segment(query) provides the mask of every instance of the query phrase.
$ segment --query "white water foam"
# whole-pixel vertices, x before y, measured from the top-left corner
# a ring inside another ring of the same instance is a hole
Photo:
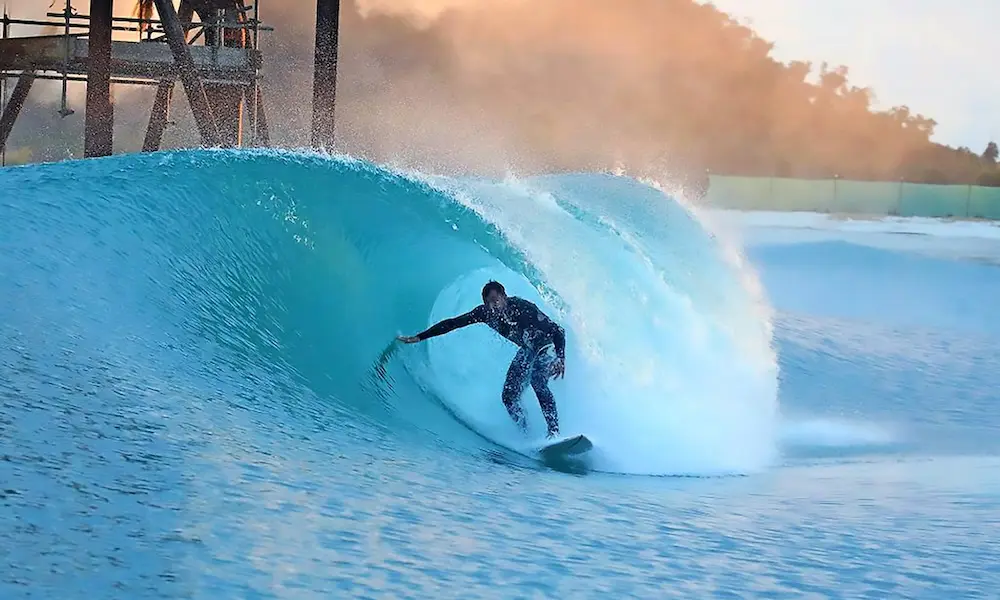
[[[823,419],[789,420],[780,425],[780,439],[784,445],[800,447],[840,447],[883,446],[895,442],[897,436],[887,428],[872,423],[856,422],[840,419],[821,418]]]
[[[538,291],[522,276],[502,267],[463,275],[440,293],[427,323],[463,313],[479,303],[481,286],[490,278],[502,281],[510,293],[532,300],[566,327],[568,342],[566,379],[550,383],[558,402],[562,434],[585,433],[595,441],[595,468],[616,472],[658,474],[746,472],[764,467],[775,458],[776,374],[760,368],[761,362],[745,355],[747,344],[729,338],[731,330],[699,310],[696,291],[673,288],[668,275],[658,270],[655,258],[641,254],[644,249],[568,214],[545,193],[535,193],[525,185],[483,186],[462,198],[470,207],[501,228],[508,240],[522,250],[544,278],[548,290]],[[499,398],[503,380],[516,348],[481,324],[427,341],[427,362],[420,375],[470,425],[504,446],[525,449]],[[534,439],[545,431],[542,418],[530,386],[523,396]],[[703,241],[676,239],[678,253]],[[760,340],[760,353],[769,353],[768,340]],[[548,302],[552,290],[560,302]],[[700,249],[694,254],[703,260],[705,254]]]

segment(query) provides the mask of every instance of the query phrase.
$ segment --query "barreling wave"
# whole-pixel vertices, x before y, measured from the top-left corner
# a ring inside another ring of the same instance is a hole
[[[155,337],[162,360],[191,361],[190,371],[204,373],[223,367],[254,382],[262,403],[274,392],[318,399],[312,411],[338,411],[342,422],[388,413],[449,415],[494,444],[525,453],[535,440],[521,440],[498,397],[514,348],[485,327],[471,327],[414,346],[397,346],[392,339],[473,307],[485,280],[498,279],[513,293],[537,302],[568,329],[567,378],[553,382],[564,433],[585,432],[596,442],[595,469],[650,474],[742,472],[762,467],[774,459],[778,388],[769,317],[752,275],[686,206],[655,187],[618,175],[580,174],[497,181],[400,173],[359,160],[294,152],[201,150],[125,156],[8,169],[0,177],[0,232],[8,248],[0,262],[6,273],[33,273],[2,285],[12,301],[0,314],[17,328],[45,321],[50,334],[113,339],[141,336]],[[545,430],[530,387],[523,397],[533,436]],[[213,350],[209,361],[185,350],[186,339]],[[454,423],[427,426],[445,437]]]

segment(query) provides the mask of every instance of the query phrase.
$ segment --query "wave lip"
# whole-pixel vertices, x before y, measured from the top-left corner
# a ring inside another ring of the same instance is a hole
[[[46,296],[23,301],[52,322],[51,332],[71,330],[84,339],[101,333],[80,330],[79,312],[64,311],[55,299],[73,296],[77,309],[103,305],[105,291],[73,287],[54,275],[44,256],[72,256],[72,272],[113,283],[129,273],[128,287],[116,296],[116,312],[130,314],[136,331],[159,331],[163,337],[188,340],[170,360],[189,360],[197,370],[227,369],[236,381],[252,381],[263,402],[311,402],[311,414],[329,410],[385,424],[406,422],[448,441],[464,435],[457,421],[497,444],[524,450],[498,396],[514,347],[483,327],[473,327],[414,346],[395,347],[393,337],[472,308],[486,278],[500,279],[510,291],[535,301],[568,329],[567,379],[553,382],[564,433],[586,432],[597,444],[595,469],[648,474],[743,472],[764,467],[774,459],[777,380],[769,317],[750,270],[684,204],[651,186],[621,176],[576,174],[503,181],[460,179],[397,172],[352,158],[273,150],[193,150],[24,167],[0,174],[0,197],[17,198],[0,205],[0,231],[22,271],[33,267]],[[523,397],[534,433],[545,431],[530,387]],[[8,322],[32,318],[26,311],[6,310]]]
[[[684,205],[655,188],[627,178],[607,175],[577,174],[498,182],[436,181],[437,185],[496,228],[503,240],[516,251],[503,265],[459,276],[438,297],[428,323],[468,310],[477,300],[481,283],[493,277],[549,310],[568,329],[567,379],[552,383],[559,407],[563,433],[585,432],[597,445],[595,469],[629,473],[656,474],[743,472],[764,467],[775,458],[776,374],[769,321],[751,274]],[[427,358],[416,370],[440,396],[453,399],[456,412],[500,443],[521,448],[498,396],[513,347],[498,340],[485,327],[428,340]],[[523,396],[534,432],[544,432],[544,424],[532,390]]]

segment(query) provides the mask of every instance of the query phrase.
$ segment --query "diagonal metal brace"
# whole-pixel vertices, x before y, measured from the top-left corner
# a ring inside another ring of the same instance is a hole
[[[180,77],[194,115],[204,146],[221,146],[221,137],[206,94],[187,45],[185,32],[173,4],[172,0],[154,0],[170,47],[179,70]]]
[[[21,73],[7,105],[0,117],[0,149],[5,148],[8,137],[19,114],[24,104],[31,87],[35,79],[35,71],[26,71]]]
[[[150,113],[150,117],[142,152],[154,152],[160,149],[163,133],[166,127],[169,116],[169,107],[175,81],[166,80],[159,82],[153,106]]]

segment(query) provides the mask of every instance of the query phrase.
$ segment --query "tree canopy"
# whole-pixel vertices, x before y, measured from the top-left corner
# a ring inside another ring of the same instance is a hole
[[[873,109],[874,90],[849,84],[849,67],[795,61],[784,64],[771,56],[772,44],[712,5],[686,0],[631,0],[628,4],[593,0],[549,0],[544,3],[516,2],[453,11],[427,29],[369,44],[367,49],[383,68],[386,94],[400,87],[412,89],[413,73],[396,70],[400,56],[420,56],[404,64],[435,83],[437,94],[446,94],[455,111],[476,112],[502,124],[521,157],[528,154],[550,168],[606,167],[618,162],[635,169],[667,167],[688,172],[709,170],[727,174],[889,180],[953,183],[987,183],[996,179],[996,145],[980,154],[931,142],[937,121],[901,105],[882,111]],[[370,22],[372,32],[386,29]]]

